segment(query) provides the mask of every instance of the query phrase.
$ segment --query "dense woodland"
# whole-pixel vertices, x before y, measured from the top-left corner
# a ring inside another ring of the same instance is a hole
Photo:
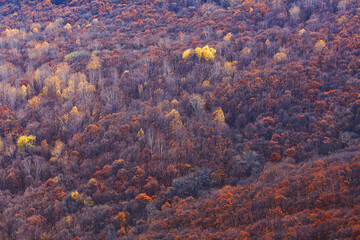
[[[0,1],[0,239],[52,239],[56,240],[127,239],[360,239],[360,5],[358,0],[155,0],[48,0],[42,1],[20,0]]]

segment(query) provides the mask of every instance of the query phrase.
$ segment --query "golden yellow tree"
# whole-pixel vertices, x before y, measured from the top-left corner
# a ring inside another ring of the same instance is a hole
[[[207,61],[213,61],[215,57],[216,50],[214,48],[210,48],[207,44],[206,46],[202,48],[203,54],[202,52],[202,57]]]
[[[201,60],[202,59],[208,62],[208,61],[212,61],[215,59],[216,49],[212,48],[211,48],[207,45],[202,48],[198,47],[194,50],[192,49],[188,49],[183,52],[182,58],[185,60],[187,60],[191,55],[195,53],[197,57]]]
[[[314,47],[314,51],[317,52],[321,52],[326,46],[326,45],[325,41],[321,40],[317,41]]]
[[[55,75],[61,80],[63,84],[66,84],[66,80],[68,73],[69,75],[70,68],[68,64],[69,63],[63,62],[59,63],[56,67],[55,71]]]
[[[137,138],[142,138],[140,137],[144,136],[144,132],[142,128],[141,127],[137,134]]]
[[[78,85],[78,87],[77,91],[79,96],[82,101],[88,102],[91,97],[96,90],[95,86],[90,83],[85,79],[82,79]]]
[[[220,123],[225,123],[225,117],[222,109],[221,108],[220,106],[216,111],[213,112],[214,117],[214,121]]]
[[[170,127],[173,133],[177,133],[180,128],[181,128],[182,124],[182,123],[181,119],[180,114],[176,109],[172,109],[172,111],[168,114],[165,116],[170,119],[171,119],[170,123]]]
[[[101,66],[101,65],[99,57],[94,54],[92,54],[88,64],[87,66],[87,70],[89,70],[89,78],[91,83],[93,84],[97,83],[95,82],[100,79],[101,75],[101,70],[100,72]]]
[[[52,151],[51,152],[52,157],[50,159],[51,162],[56,162],[60,157],[62,153],[64,147],[64,143],[60,140],[56,140],[55,143],[55,145]]]
[[[59,96],[61,96],[61,87],[62,83],[60,79],[56,76],[53,75],[47,78],[46,78],[44,82],[45,84],[49,89],[50,93],[54,93]]]
[[[73,28],[72,27],[68,22],[63,28],[68,31],[69,31]]]
[[[20,136],[17,142],[17,145],[20,151],[30,150],[35,148],[35,147],[34,143],[35,145],[36,137],[32,135],[27,136],[25,134],[24,136]]]
[[[182,55],[182,57],[185,61],[186,60],[194,53],[194,49],[188,49],[184,51]]]
[[[230,32],[226,34],[223,38],[223,40],[228,41],[231,39],[232,35],[232,33]]]
[[[283,52],[278,52],[280,53],[276,53],[274,56],[274,60],[279,63],[284,62],[287,58],[287,54]]]
[[[101,65],[99,57],[95,56],[97,55],[92,54],[91,56],[88,64],[87,67],[88,70],[99,70],[101,67]]]

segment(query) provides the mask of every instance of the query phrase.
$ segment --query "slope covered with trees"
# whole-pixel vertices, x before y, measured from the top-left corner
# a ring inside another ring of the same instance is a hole
[[[182,0],[178,1],[164,0],[70,0],[62,1],[0,0],[0,239],[298,239],[358,239],[360,235],[360,180],[360,80],[360,6],[357,0],[224,0],[216,1]]]

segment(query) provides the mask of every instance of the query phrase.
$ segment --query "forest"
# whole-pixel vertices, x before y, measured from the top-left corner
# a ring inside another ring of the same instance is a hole
[[[355,0],[66,0],[0,0],[0,239],[8,240],[177,239],[301,239],[360,239],[360,2]]]

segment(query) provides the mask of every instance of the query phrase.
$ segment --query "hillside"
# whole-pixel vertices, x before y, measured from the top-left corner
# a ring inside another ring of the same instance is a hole
[[[358,0],[221,0],[215,1],[187,0],[48,0],[42,1],[20,0],[0,1],[0,239],[307,239],[360,239],[360,57],[360,6]]]

